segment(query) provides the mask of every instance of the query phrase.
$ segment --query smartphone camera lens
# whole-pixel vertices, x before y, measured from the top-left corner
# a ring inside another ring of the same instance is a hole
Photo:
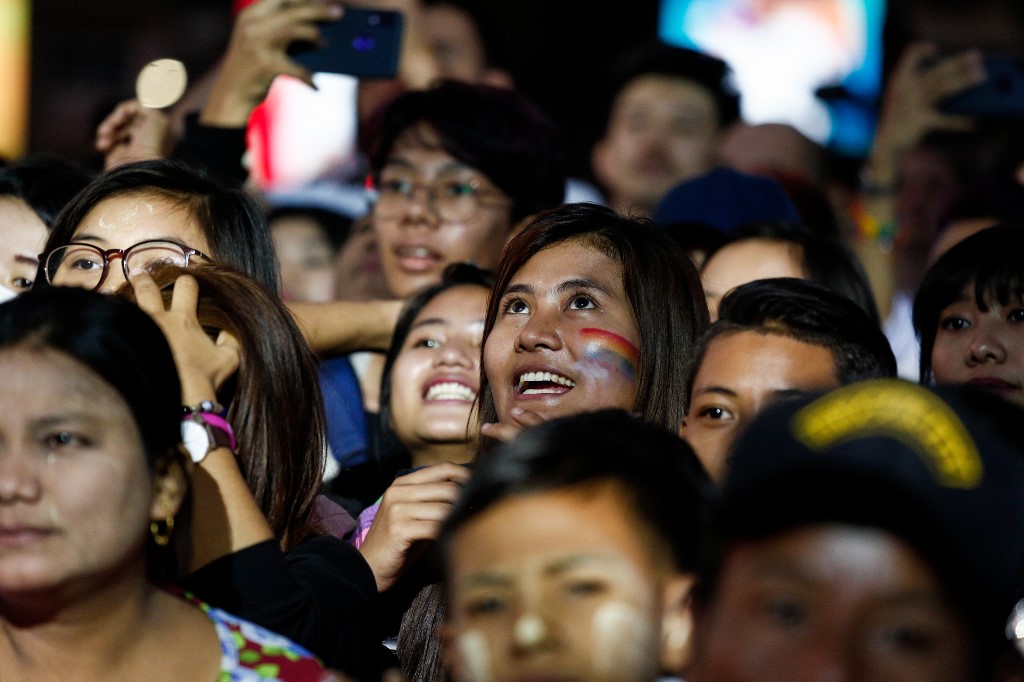
[[[369,15],[367,19],[367,23],[371,26],[378,26],[381,22],[381,15],[374,13]]]

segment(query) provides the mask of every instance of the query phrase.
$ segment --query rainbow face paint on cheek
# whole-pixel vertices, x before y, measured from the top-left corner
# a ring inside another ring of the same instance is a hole
[[[583,347],[583,358],[585,362],[597,365],[609,372],[615,372],[624,376],[630,380],[635,380],[637,367],[639,363],[640,355],[638,347],[624,337],[611,331],[595,328],[582,328],[580,332],[580,337]]]

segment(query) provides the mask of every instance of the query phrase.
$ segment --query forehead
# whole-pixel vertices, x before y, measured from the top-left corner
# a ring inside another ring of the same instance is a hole
[[[631,79],[621,90],[615,100],[613,113],[627,113],[637,109],[645,108],[656,109],[684,114],[697,114],[710,117],[717,117],[717,106],[712,93],[698,83],[681,77],[659,74],[644,74]]]
[[[459,578],[486,571],[543,571],[552,567],[589,564],[613,567],[637,579],[653,569],[662,554],[651,540],[653,534],[638,531],[639,523],[626,497],[611,484],[580,486],[514,496],[498,502],[464,524],[454,535],[449,558],[455,586]]]
[[[713,254],[705,263],[701,273],[702,278],[709,287],[713,286],[723,293],[727,290],[713,285],[730,284],[729,288],[755,280],[779,277],[805,278],[801,250],[798,245],[774,240],[757,238],[743,240],[725,246]]]
[[[726,388],[740,395],[786,390],[809,390],[829,388],[839,384],[832,350],[820,345],[807,343],[779,334],[742,331],[720,335],[711,341],[704,355],[694,380],[694,393],[710,386]]]
[[[458,285],[439,293],[430,300],[417,315],[414,323],[429,319],[436,319],[450,321],[468,320],[475,321],[484,319],[487,297],[489,292],[487,288],[477,285]]]
[[[153,239],[166,239],[179,242],[213,256],[203,231],[185,205],[155,194],[137,192],[112,196],[97,203],[84,217],[75,230],[71,240],[86,240],[107,248],[126,248],[141,241]]]
[[[66,354],[50,348],[16,346],[0,350],[0,376],[5,376],[5,388],[0,393],[0,413],[13,414],[16,407],[37,412],[53,411],[57,409],[105,415],[129,412],[128,407],[120,393],[89,367]]]
[[[623,268],[618,260],[610,256],[599,245],[583,239],[569,239],[544,248],[532,255],[512,277],[510,283],[557,283],[573,279],[584,278],[600,282],[618,292],[623,292]]]

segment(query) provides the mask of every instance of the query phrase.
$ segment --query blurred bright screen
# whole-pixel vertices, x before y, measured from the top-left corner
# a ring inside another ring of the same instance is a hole
[[[814,140],[846,155],[859,156],[866,154],[874,131],[874,112],[879,95],[881,75],[881,43],[886,0],[662,0],[658,34],[666,43],[704,51],[726,60],[732,68],[742,99],[742,116],[748,123],[789,123]]]

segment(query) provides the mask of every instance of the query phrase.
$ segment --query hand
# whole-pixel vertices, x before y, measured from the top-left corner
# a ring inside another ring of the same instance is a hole
[[[534,412],[518,407],[514,407],[509,411],[514,423],[486,423],[481,425],[481,435],[504,442],[511,442],[524,429],[542,423],[547,420]]]
[[[916,144],[931,130],[970,130],[973,126],[972,118],[942,113],[938,105],[943,99],[986,80],[981,54],[974,50],[936,59],[938,52],[934,45],[927,43],[916,43],[909,46],[902,54],[887,85],[870,162],[871,171],[877,182],[891,185],[895,180],[895,166],[900,154]]]
[[[134,290],[137,304],[157,323],[167,340],[172,352],[182,385],[182,402],[187,405],[215,399],[217,390],[238,368],[240,356],[237,340],[227,332],[221,332],[215,341],[208,336],[199,323],[196,312],[198,303],[199,287],[195,279],[187,274],[179,276],[174,285],[170,307],[165,309],[160,291],[150,275],[143,271],[132,275],[129,280]]]
[[[279,75],[290,75],[315,88],[310,72],[289,58],[286,50],[295,40],[319,44],[320,38],[317,22],[339,20],[343,12],[341,5],[329,0],[259,0],[241,11],[237,16],[230,41],[207,101],[200,115],[200,122],[205,125],[225,127],[244,127],[253,109],[263,101],[275,77]]]
[[[141,160],[166,157],[172,145],[167,115],[161,110],[144,107],[135,98],[122,102],[101,122],[96,131],[95,148],[105,155],[104,170],[108,171],[123,164]]]
[[[435,540],[439,531],[462,487],[471,474],[469,469],[458,464],[446,463],[423,468],[396,479],[384,494],[372,524],[359,550],[373,571],[380,593],[393,586],[403,572],[425,549],[425,542]]]

